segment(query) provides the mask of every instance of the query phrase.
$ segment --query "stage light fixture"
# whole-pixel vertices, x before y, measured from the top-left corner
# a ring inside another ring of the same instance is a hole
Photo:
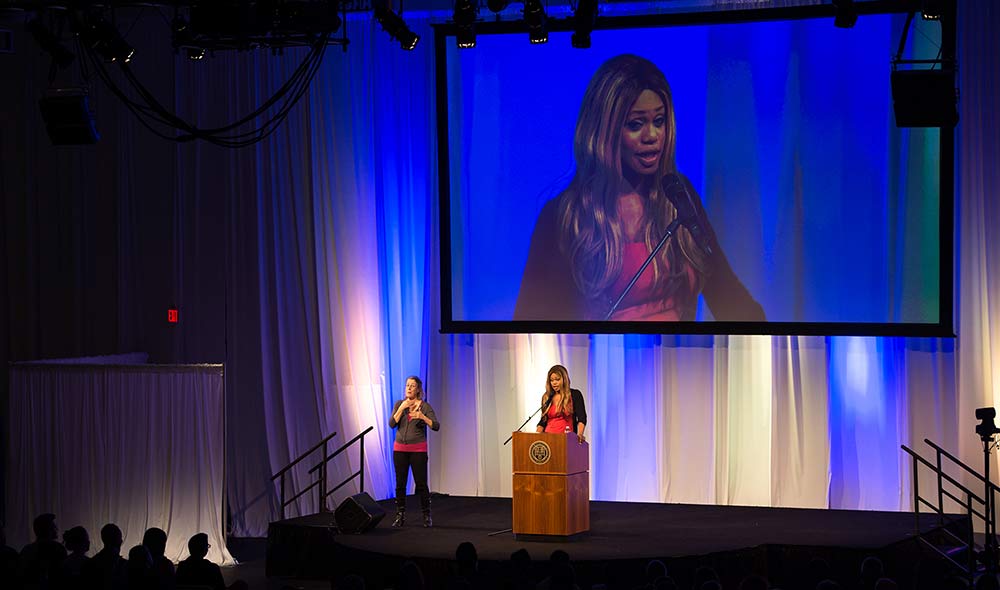
[[[108,62],[119,62],[125,64],[129,63],[134,54],[134,49],[124,39],[114,26],[98,16],[86,24],[81,34],[81,38],[84,43],[92,48]]]
[[[591,34],[594,28],[598,14],[598,0],[579,0],[578,6],[574,15],[574,32],[571,38],[571,45],[575,48],[591,48]]]
[[[478,6],[471,0],[456,0],[453,15],[453,20],[457,26],[456,39],[456,43],[459,48],[472,48],[476,46],[475,23],[478,13]]]
[[[206,55],[206,51],[204,48],[192,47],[185,48],[185,53],[188,59],[194,61],[198,61],[203,59]]]
[[[27,23],[26,27],[26,31],[30,33],[40,48],[51,56],[54,64],[60,68],[64,69],[70,66],[75,58],[75,55],[64,45],[59,40],[49,29],[44,26],[39,19],[35,18]]]
[[[891,86],[894,114],[897,127],[953,127],[958,123],[957,92],[955,88],[955,74],[953,69],[925,69],[923,70],[896,70],[891,73]]]
[[[381,5],[375,7],[374,12],[375,19],[392,38],[398,41],[404,50],[413,50],[416,46],[419,40],[419,36],[412,32],[406,24],[404,20],[390,8],[387,6]]]
[[[487,6],[489,10],[495,13],[499,13],[506,9],[510,4],[512,0],[487,0]]]
[[[944,0],[922,0],[921,14],[924,20],[940,20],[944,9]]]
[[[526,0],[524,6],[524,17],[528,30],[530,43],[535,44],[541,44],[548,42],[548,36],[546,20],[547,20],[546,14],[540,0]]]
[[[91,145],[97,143],[100,137],[97,131],[92,114],[89,107],[88,94],[84,88],[57,89],[39,100],[39,108],[48,134],[53,145]]]
[[[836,10],[834,24],[837,28],[850,28],[854,27],[857,21],[858,17],[857,11],[854,5],[854,0],[831,0]]]

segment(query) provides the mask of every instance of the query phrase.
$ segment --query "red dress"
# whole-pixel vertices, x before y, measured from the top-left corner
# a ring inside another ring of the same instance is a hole
[[[544,432],[551,433],[562,433],[567,432],[567,428],[572,432],[573,418],[572,414],[568,415],[562,414],[555,404],[551,404],[547,412],[548,419],[545,428]]]

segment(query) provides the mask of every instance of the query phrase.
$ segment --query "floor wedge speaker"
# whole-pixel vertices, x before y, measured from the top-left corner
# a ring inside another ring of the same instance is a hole
[[[362,492],[346,499],[337,507],[334,513],[334,518],[338,528],[343,533],[361,534],[373,528],[385,517],[385,512],[369,494]]]

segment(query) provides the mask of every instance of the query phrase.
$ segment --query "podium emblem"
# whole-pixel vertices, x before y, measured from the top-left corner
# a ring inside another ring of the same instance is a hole
[[[529,448],[528,454],[532,462],[538,465],[542,465],[548,462],[551,457],[551,450],[549,446],[546,442],[540,440],[534,442]]]

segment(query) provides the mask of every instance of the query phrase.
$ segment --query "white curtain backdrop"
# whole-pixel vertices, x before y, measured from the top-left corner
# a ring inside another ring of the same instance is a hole
[[[223,535],[224,419],[224,382],[222,365],[178,366],[53,364],[14,364],[10,373],[10,448],[6,514],[8,542],[17,548],[33,540],[32,521],[35,515],[53,512],[62,531],[81,524],[89,531],[94,552],[101,547],[99,531],[107,522],[118,524],[124,535],[123,550],[141,543],[144,532],[154,526],[162,529],[169,535],[165,556],[175,561],[187,557],[187,540],[197,532],[208,533],[211,548],[208,558],[218,563],[233,563]]]

